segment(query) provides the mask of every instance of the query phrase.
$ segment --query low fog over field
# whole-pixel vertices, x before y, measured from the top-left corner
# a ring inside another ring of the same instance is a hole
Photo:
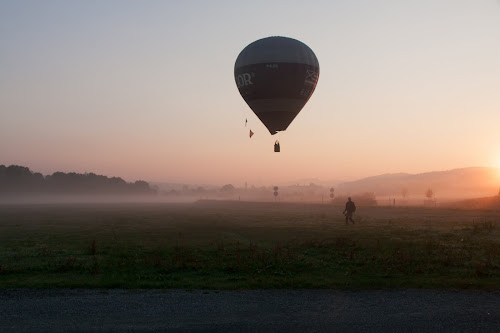
[[[188,184],[157,182],[149,182],[142,180],[127,182],[121,178],[98,175],[92,172],[83,174],[56,172],[51,175],[44,175],[21,166],[0,166],[0,203],[66,203],[87,202],[91,203],[134,202],[190,202],[201,200],[275,201],[284,202],[306,202],[343,205],[350,195],[357,204],[366,206],[383,205],[421,205],[434,206],[471,199],[495,197],[499,194],[500,170],[495,168],[467,168],[417,174],[398,173],[381,175],[348,182],[312,180],[291,181],[284,184],[270,184],[266,186],[255,186],[251,184]],[[490,205],[496,205],[498,200],[489,199]],[[465,206],[469,208],[478,206],[469,202]]]

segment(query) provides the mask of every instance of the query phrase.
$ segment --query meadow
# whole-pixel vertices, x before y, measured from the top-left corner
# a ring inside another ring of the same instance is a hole
[[[232,201],[201,201],[181,204],[150,203],[130,204],[0,205],[0,289],[28,287],[33,288],[182,288],[186,289],[317,288],[343,289],[422,288],[498,290],[500,286],[500,211],[407,207],[359,207],[355,215],[356,224],[345,225],[343,207],[317,204],[259,203]]]

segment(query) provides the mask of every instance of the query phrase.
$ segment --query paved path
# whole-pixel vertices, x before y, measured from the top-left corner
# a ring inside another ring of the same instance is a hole
[[[155,290],[134,291],[124,290],[21,290],[0,290],[0,332],[66,332],[89,331],[123,332],[138,331],[186,331],[253,332],[269,331],[282,332],[432,332],[500,332],[500,292],[432,291],[422,290],[376,291],[284,290],[215,291]]]

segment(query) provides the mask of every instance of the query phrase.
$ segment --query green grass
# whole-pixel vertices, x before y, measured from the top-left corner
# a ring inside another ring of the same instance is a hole
[[[0,206],[0,288],[34,287],[49,288],[55,287],[188,288],[234,289],[243,288],[430,288],[494,290],[500,288],[500,248],[499,211],[466,211],[441,209],[364,207],[358,208],[355,225],[345,225],[341,207],[321,205],[227,202],[199,202],[194,204],[38,205]]]

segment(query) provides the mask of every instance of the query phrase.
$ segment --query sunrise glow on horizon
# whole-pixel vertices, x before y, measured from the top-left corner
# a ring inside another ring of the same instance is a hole
[[[376,3],[367,0],[354,3],[338,2],[254,1],[251,7],[241,2],[218,1],[84,2],[44,1],[0,2],[0,164],[26,166],[34,171],[50,174],[56,171],[91,172],[133,180],[240,185],[246,183],[260,185],[304,179],[347,180],[387,173],[417,173],[475,166],[500,167],[500,6],[497,0],[430,0],[407,2],[388,0]],[[285,36],[295,38],[307,44],[317,56],[321,70],[316,90],[309,101],[285,132],[272,136],[248,107],[238,92],[233,74],[236,57],[248,43],[269,36]],[[282,152],[273,153],[273,143],[279,137]]]

